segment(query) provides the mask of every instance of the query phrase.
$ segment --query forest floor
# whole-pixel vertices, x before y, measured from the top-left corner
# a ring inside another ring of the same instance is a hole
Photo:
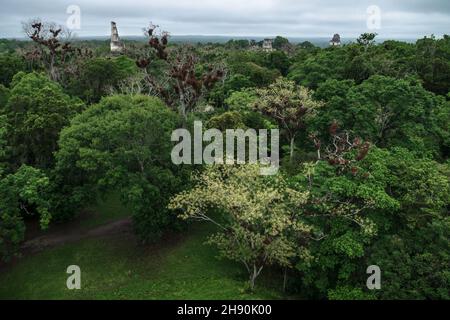
[[[250,293],[245,290],[247,276],[244,268],[238,264],[217,258],[217,249],[205,244],[207,236],[214,231],[214,227],[207,224],[193,224],[186,232],[167,235],[157,244],[144,246],[139,244],[132,231],[131,222],[128,210],[122,207],[117,197],[113,197],[90,209],[77,220],[44,233],[36,230],[31,230],[24,245],[22,257],[0,268],[0,299],[277,299],[282,298],[281,289],[281,276],[268,270],[262,276],[255,292]],[[81,270],[81,290],[70,290],[66,288],[67,267],[71,265],[78,265]]]

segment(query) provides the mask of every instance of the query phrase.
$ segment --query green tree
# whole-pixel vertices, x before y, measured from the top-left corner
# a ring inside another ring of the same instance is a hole
[[[230,65],[231,71],[235,74],[239,74],[247,77],[250,82],[252,87],[261,87],[266,86],[273,82],[277,78],[282,74],[277,70],[269,69],[253,62],[241,62]]]
[[[444,230],[448,222],[446,209],[449,203],[449,192],[448,167],[440,165],[433,161],[416,157],[406,149],[396,148],[390,151],[372,147],[365,158],[359,161],[350,161],[361,152],[345,152],[338,162],[336,156],[326,157],[328,163],[321,161],[311,167],[306,166],[304,172],[292,178],[291,183],[302,191],[307,185],[312,200],[309,209],[311,220],[308,221],[324,233],[323,240],[319,242],[311,242],[309,248],[312,259],[306,262],[300,261],[296,266],[301,272],[302,289],[311,291],[313,297],[323,297],[327,295],[334,299],[353,296],[363,299],[367,265],[378,265],[383,271],[383,290],[374,296],[391,299],[400,298],[443,298],[448,292],[448,273],[445,266],[448,260],[448,238]],[[342,148],[338,142],[338,149]]]
[[[59,213],[69,214],[84,205],[113,190],[118,190],[122,196],[121,200],[132,210],[135,229],[139,237],[144,241],[156,240],[164,230],[175,225],[176,219],[166,214],[166,204],[172,193],[181,189],[183,176],[181,169],[174,167],[170,158],[172,145],[171,140],[172,131],[177,128],[180,121],[179,117],[157,98],[142,96],[133,96],[119,95],[105,98],[98,104],[92,106],[73,119],[70,126],[63,130],[59,142],[59,150],[56,155],[55,184],[57,195],[54,200]]]
[[[425,300],[425,299],[442,300],[450,300],[450,275],[448,269],[450,262],[450,233],[450,222],[448,218],[434,219],[429,223],[420,227],[420,232],[409,230],[404,230],[396,234],[384,236],[369,249],[372,253],[368,259],[368,264],[377,264],[383,272],[383,287],[377,294],[380,299]]]
[[[45,75],[36,73],[25,74],[21,72],[14,77],[8,101],[2,112],[6,117],[10,129],[7,135],[8,145],[12,146],[11,163],[17,168],[24,164],[35,166],[39,168],[50,168],[53,162],[53,153],[57,148],[57,142],[61,129],[67,125],[72,117],[83,109],[83,105],[81,101],[72,98],[64,93],[60,85],[48,79]]]
[[[291,43],[289,41],[288,39],[281,36],[278,36],[274,39],[273,44],[273,48],[279,50],[281,50]]]
[[[355,80],[356,83],[360,83],[367,79],[374,74],[375,74],[375,70],[370,60],[367,56],[361,55],[356,55],[346,66],[345,74],[346,78]]]
[[[0,85],[0,110],[3,110],[9,98],[10,92],[10,90],[1,84]]]
[[[21,71],[25,71],[26,67],[24,60],[16,54],[10,53],[12,54],[0,54],[0,84],[4,85],[4,86],[8,87],[12,79],[15,74]]]
[[[249,40],[241,39],[242,40],[237,40],[231,39],[224,45],[228,48],[233,49],[247,49],[250,45],[250,44]]]
[[[80,76],[72,80],[72,81],[69,85],[70,91],[77,95],[88,103],[96,103],[104,96],[110,94],[117,89],[121,81],[122,81],[138,73],[138,69],[134,61],[124,55],[116,58],[95,58],[86,60],[80,67]]]
[[[233,92],[225,101],[225,103],[231,111],[246,111],[251,110],[253,105],[256,101],[257,97],[255,91],[252,89],[245,89],[245,90]]]
[[[8,151],[8,146],[7,137],[8,127],[7,120],[6,116],[2,115],[0,115],[0,176],[4,173],[6,165],[5,160],[6,162],[6,158]]]
[[[222,107],[227,104],[226,100],[235,92],[238,92],[247,88],[252,88],[253,84],[250,80],[250,78],[241,74],[233,74],[225,79],[225,81],[216,83],[214,87],[208,94],[208,101],[214,104],[215,107]]]
[[[376,33],[364,33],[360,35],[361,36],[357,39],[357,43],[365,47],[365,50],[367,50],[367,48],[375,43],[375,39],[377,35]]]
[[[326,102],[315,119],[319,126],[315,131],[322,132],[327,132],[327,128],[334,119],[343,127],[356,133],[364,139],[369,140],[379,146],[385,147],[394,146],[402,146],[414,151],[439,157],[440,148],[445,142],[445,124],[439,121],[438,113],[445,119],[449,117],[445,115],[444,100],[425,90],[417,80],[410,78],[400,80],[390,77],[375,76],[354,87],[353,82],[330,80],[319,87],[314,97]]]
[[[304,41],[300,43],[299,42],[298,47],[300,47],[301,49],[310,50],[315,50],[319,48],[314,45],[314,44],[309,41]]]
[[[49,211],[49,180],[44,173],[37,169],[23,165],[15,174],[0,175],[0,256],[3,260],[7,260],[17,253],[19,248],[20,243],[24,240],[25,226],[23,219],[23,215],[39,215],[40,225],[43,229],[47,228],[50,221],[51,215]]]
[[[223,132],[229,129],[245,129],[246,127],[244,123],[243,115],[235,111],[229,111],[231,112],[226,112],[217,116],[210,118],[207,123],[207,127],[217,129]]]
[[[304,58],[297,62],[294,62],[288,74],[288,78],[303,86],[313,89],[315,89],[322,83],[330,79],[336,79],[340,80],[344,79],[345,69],[345,63],[347,56],[346,48],[332,48],[325,50],[321,50],[316,53],[309,54]]]
[[[290,63],[289,57],[282,51],[273,51],[268,54],[266,60],[266,67],[277,70],[282,74],[280,75],[286,76],[288,73],[291,64]]]
[[[305,130],[306,123],[315,116],[317,109],[321,108],[321,103],[312,99],[310,91],[303,87],[299,87],[292,81],[280,78],[277,81],[266,88],[256,90],[257,98],[255,105],[255,109],[270,117],[278,123],[279,127],[283,129],[284,133],[290,144],[290,159],[293,160],[295,144],[295,140],[301,130]]]
[[[420,76],[424,81],[424,87],[433,92],[444,95],[449,91],[450,87],[450,35],[444,35],[443,39],[435,39],[434,36],[430,37],[426,37],[417,41],[416,46],[416,51],[415,68],[417,69]]]
[[[366,277],[361,281],[351,282],[358,275],[365,274],[366,265],[362,262],[368,246],[373,242],[381,227],[378,223],[377,215],[382,212],[391,212],[397,210],[399,206],[398,202],[387,194],[384,188],[386,169],[376,167],[371,171],[365,164],[371,159],[353,160],[361,159],[360,152],[349,150],[338,156],[331,154],[326,157],[328,161],[322,161],[304,166],[304,170],[299,174],[291,178],[291,183],[299,190],[308,189],[313,200],[308,203],[309,221],[317,230],[318,240],[310,243],[309,251],[312,258],[306,261],[301,260],[296,264],[303,290],[308,291],[311,297],[325,297],[332,290],[344,286],[352,286],[356,289],[362,289]],[[336,150],[344,148],[345,143],[339,143],[335,140]]]
[[[383,290],[376,294],[382,299],[449,299],[450,279],[448,269],[450,261],[449,251],[450,247],[448,207],[450,203],[450,168],[446,165],[440,164],[428,159],[418,159],[413,153],[401,148],[393,148],[390,152],[380,150],[376,166],[382,164],[388,168],[386,183],[386,190],[400,202],[400,208],[395,214],[396,219],[392,219],[389,214],[384,217],[386,224],[379,240],[368,249],[367,263],[379,265],[383,272]]]
[[[209,243],[217,246],[222,256],[234,261],[244,264],[249,274],[250,289],[254,289],[255,281],[265,267],[269,265],[274,265],[282,267],[289,267],[293,258],[301,251],[297,243],[301,242],[290,234],[294,234],[303,239],[307,238],[311,231],[309,226],[303,223],[297,217],[302,213],[294,209],[307,201],[309,193],[303,192],[297,192],[288,188],[281,175],[274,177],[260,176],[260,166],[255,165],[235,166],[208,166],[202,174],[198,177],[196,186],[191,190],[179,194],[170,201],[169,208],[180,211],[179,217],[183,219],[191,219],[209,221],[218,226],[218,232],[209,238]]]

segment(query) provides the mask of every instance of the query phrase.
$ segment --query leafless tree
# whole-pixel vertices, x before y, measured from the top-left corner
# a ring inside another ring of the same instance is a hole
[[[325,159],[330,164],[339,168],[340,171],[350,170],[352,174],[357,175],[358,170],[355,163],[363,160],[367,155],[370,149],[371,145],[368,141],[364,142],[359,138],[351,138],[349,132],[345,131],[340,131],[338,123],[335,121],[329,126],[329,133],[331,137],[331,142],[327,145],[322,153],[323,142],[315,134],[311,134],[310,138],[314,143],[318,156],[319,160]],[[356,155],[352,157],[347,156],[356,149]]]
[[[215,84],[224,77],[225,73],[223,64],[209,65],[200,73],[198,69],[199,63],[199,59],[192,47],[187,45],[178,46],[169,48],[169,33],[164,31],[159,31],[159,27],[151,23],[144,31],[145,35],[149,38],[148,43],[150,47],[151,51],[136,60],[137,66],[145,71],[145,80],[155,95],[160,97],[171,107],[178,110],[179,114],[186,120],[189,112],[193,110],[198,102],[207,91],[212,89]],[[163,62],[165,66],[162,74],[156,75],[150,71],[152,63],[157,60]]]
[[[71,31],[54,23],[49,23],[43,22],[39,19],[33,19],[22,23],[22,27],[25,34],[32,40],[35,45],[32,50],[26,52],[25,57],[33,62],[41,62],[48,71],[50,78],[55,81],[60,80],[61,74],[59,67],[67,62],[70,57],[77,53],[76,49],[72,47],[70,41],[74,36]]]

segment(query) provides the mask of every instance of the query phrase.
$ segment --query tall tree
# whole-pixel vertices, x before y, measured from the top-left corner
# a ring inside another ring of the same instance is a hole
[[[12,79],[15,74],[21,71],[25,71],[26,67],[24,59],[16,54],[12,53],[8,54],[2,53],[0,56],[0,85],[5,85],[3,86],[8,87]]]
[[[436,157],[440,157],[440,148],[444,148],[446,136],[446,123],[438,119],[448,119],[444,99],[431,93],[423,88],[420,82],[413,78],[398,79],[382,76],[373,76],[356,87],[352,81],[342,81],[330,80],[321,85],[315,93],[316,98],[326,102],[324,107],[319,110],[319,116],[314,119],[317,132],[327,132],[327,128],[333,120],[337,120],[341,126],[356,133],[364,139],[369,140],[381,147],[402,146],[425,155],[430,154]]]
[[[253,291],[255,285],[255,281],[265,267],[271,265],[286,267],[290,267],[292,260],[300,250],[297,243],[305,243],[310,236],[311,228],[300,220],[301,212],[297,208],[306,202],[308,198],[308,193],[295,191],[289,188],[281,175],[274,177],[260,176],[260,166],[254,165],[243,166],[210,166],[198,177],[196,186],[191,190],[179,194],[171,200],[169,208],[180,211],[179,217],[183,219],[203,220],[208,221],[218,226],[218,232],[209,238],[209,243],[217,246],[224,257],[242,263],[248,271],[250,287]]]
[[[35,19],[22,23],[23,30],[27,37],[31,39],[36,46],[33,50],[27,53],[27,58],[31,60],[38,61],[43,64],[48,73],[49,77],[54,81],[61,80],[62,75],[61,73],[60,66],[66,63],[71,55],[77,51],[71,46],[69,41],[72,35],[70,30],[54,23],[43,22],[39,19]]]
[[[357,43],[363,46],[364,46],[365,50],[366,50],[375,43],[375,39],[377,35],[377,33],[364,33],[360,35],[357,40]]]
[[[264,114],[274,119],[283,130],[286,137],[290,143],[290,159],[293,160],[295,144],[295,140],[301,131],[305,130],[306,122],[313,117],[314,117],[317,111],[323,104],[316,101],[311,97],[311,92],[306,88],[297,86],[294,82],[279,77],[277,81],[266,88],[256,90],[257,100],[254,106],[258,110]]]
[[[4,260],[8,260],[17,253],[21,242],[24,240],[25,232],[25,224],[23,218],[26,215],[38,215],[40,222],[40,226],[44,229],[48,227],[51,218],[49,198],[49,179],[43,172],[37,169],[23,165],[16,173],[3,175],[0,171],[0,258]]]
[[[122,196],[120,200],[132,210],[135,228],[139,237],[144,241],[157,239],[167,228],[175,226],[176,219],[167,215],[165,206],[171,194],[183,186],[183,170],[173,165],[170,156],[172,146],[171,139],[172,131],[178,127],[180,121],[179,117],[157,98],[139,95],[134,96],[116,95],[101,100],[99,104],[93,105],[82,113],[74,118],[70,125],[63,130],[59,142],[59,149],[56,155],[57,162],[55,172],[55,202],[58,214],[72,215],[80,206],[96,200],[100,196],[112,190],[118,190]]]
[[[50,80],[44,74],[34,73],[27,74],[19,73],[14,78],[8,101],[3,111],[10,129],[7,135],[8,143],[12,148],[11,163],[17,168],[24,164],[35,166],[39,168],[50,168],[53,163],[53,153],[57,148],[57,142],[61,129],[69,124],[70,119],[85,107],[79,99],[74,99],[64,93],[60,85]]]
[[[184,46],[173,48],[169,48],[168,44],[169,40],[169,33],[165,32],[157,34],[157,26],[151,25],[145,30],[145,34],[149,37],[149,44],[152,51],[145,57],[138,58],[136,64],[146,72],[145,80],[154,93],[162,99],[170,106],[176,109],[186,122],[188,113],[192,111],[206,91],[211,90],[216,82],[224,78],[225,72],[221,65],[209,65],[201,70],[199,70],[199,58],[192,47]],[[164,64],[163,73],[158,75],[148,72],[150,66],[154,60],[159,60]]]

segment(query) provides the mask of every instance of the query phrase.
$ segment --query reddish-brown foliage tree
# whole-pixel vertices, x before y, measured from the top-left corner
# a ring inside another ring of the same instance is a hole
[[[198,102],[202,97],[204,93],[211,89],[219,81],[226,75],[222,65],[209,65],[202,71],[199,67],[199,60],[192,47],[186,45],[169,48],[169,32],[156,33],[158,26],[151,24],[144,32],[149,38],[148,43],[153,53],[152,57],[141,57],[136,60],[136,65],[146,73],[145,80],[151,89],[171,107],[178,110],[183,119],[187,120],[187,114],[194,109]],[[149,70],[155,60],[162,61],[165,65],[163,73],[158,75],[154,74]]]
[[[319,160],[326,159],[329,164],[337,167],[340,172],[348,171],[355,175],[358,173],[358,169],[354,163],[364,160],[368,153],[371,146],[370,142],[364,142],[359,138],[351,138],[348,132],[339,130],[339,124],[335,121],[329,126],[329,133],[331,137],[331,141],[325,148],[323,152],[322,151],[323,142],[315,134],[311,134],[310,138],[313,142],[317,152]],[[355,154],[351,158],[350,154]],[[356,150],[356,154],[352,152]]]
[[[47,71],[52,80],[61,82],[64,74],[73,75],[76,71],[75,64],[67,62],[73,58],[92,58],[93,54],[91,50],[73,47],[69,41],[71,36],[70,31],[52,23],[45,23],[38,20],[33,20],[23,24],[24,33],[34,42],[35,46],[24,54],[26,59],[32,63],[41,63]]]

